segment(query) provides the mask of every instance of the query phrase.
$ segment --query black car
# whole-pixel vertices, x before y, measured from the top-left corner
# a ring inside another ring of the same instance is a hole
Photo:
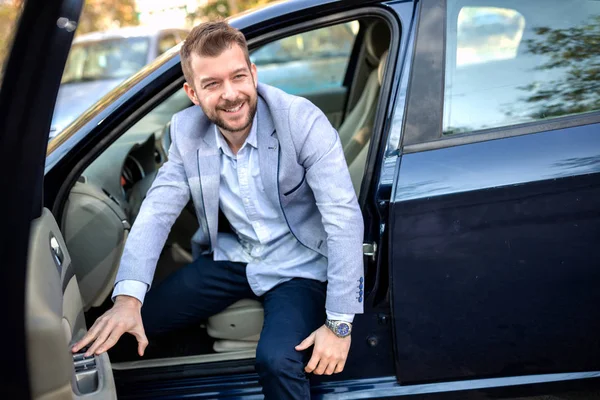
[[[313,398],[373,398],[411,396],[469,398],[511,398],[591,390],[579,398],[591,398],[600,376],[600,4],[597,0],[454,0],[370,1],[299,0],[274,4],[232,19],[229,23],[245,32],[252,54],[272,42],[271,49],[285,48],[299,35],[313,42],[293,49],[294,60],[277,59],[276,63],[303,63],[324,86],[311,82],[308,70],[287,77],[304,96],[321,108],[339,132],[365,221],[365,313],[355,318],[349,359],[342,374],[313,378]],[[111,303],[110,295],[123,244],[156,172],[165,161],[170,142],[169,121],[172,114],[192,105],[182,92],[183,78],[177,46],[110,93],[46,145],[56,94],[82,4],[80,0],[27,0],[0,90],[0,159],[5,216],[2,224],[0,293],[8,326],[5,337],[2,391],[10,398],[72,398],[74,394],[100,398],[261,398],[253,357],[262,319],[260,304],[244,300],[209,320],[148,348],[145,358],[130,353],[127,339],[107,354],[87,359],[69,352],[69,347]],[[186,208],[175,225],[159,261],[155,282],[190,261],[189,241],[198,226],[193,207]],[[341,24],[347,25],[340,36],[332,32]],[[321,49],[318,56],[305,52],[305,48]]]

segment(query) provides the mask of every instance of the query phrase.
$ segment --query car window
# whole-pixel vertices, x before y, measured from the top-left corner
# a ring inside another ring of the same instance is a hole
[[[158,48],[158,55],[162,54],[171,48],[175,46],[178,42],[177,38],[176,38],[175,34],[165,34],[159,39]]]
[[[146,136],[154,133],[155,135],[160,136],[167,123],[169,123],[174,114],[184,109],[193,105],[182,88],[180,89],[163,101],[126,131],[122,136],[122,137],[143,135],[141,136]]]
[[[291,94],[307,94],[312,92],[321,91],[342,86],[343,80],[359,26],[358,21],[348,22],[287,37],[267,44],[253,51],[250,58],[257,66],[260,81],[279,88]]]
[[[479,6],[476,1],[465,4],[463,0],[448,0],[443,128],[444,135],[462,133],[548,119],[600,110],[600,53],[597,48],[600,41],[600,2],[592,0],[576,0],[569,2],[555,0],[509,1],[484,2]]]
[[[1,85],[4,72],[5,64],[12,47],[15,32],[17,28],[17,23],[23,8],[23,1],[0,1],[0,83]]]
[[[169,124],[173,115],[192,105],[184,90],[180,89],[163,101],[126,131],[86,168],[80,181],[95,185],[105,190],[112,195],[116,196],[132,222],[139,209],[143,196],[136,196],[141,188],[149,189],[144,184],[151,184],[153,178],[149,177],[144,183],[140,182],[145,176],[145,171],[155,171],[166,161],[170,143]],[[137,153],[135,157],[131,154],[127,156],[128,152]],[[152,151],[147,152],[148,148],[148,142]]]

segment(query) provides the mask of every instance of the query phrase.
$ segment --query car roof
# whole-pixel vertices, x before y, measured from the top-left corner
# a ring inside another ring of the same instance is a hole
[[[153,28],[145,26],[137,26],[133,27],[127,27],[89,33],[78,36],[73,40],[73,44],[87,42],[99,41],[103,40],[136,37],[153,37],[164,31],[188,31],[188,29],[180,27],[173,27]]]

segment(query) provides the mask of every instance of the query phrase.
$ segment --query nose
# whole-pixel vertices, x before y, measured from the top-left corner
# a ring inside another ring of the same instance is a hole
[[[236,99],[237,99],[237,91],[234,85],[228,80],[227,79],[224,83],[222,98],[225,100],[232,101]]]

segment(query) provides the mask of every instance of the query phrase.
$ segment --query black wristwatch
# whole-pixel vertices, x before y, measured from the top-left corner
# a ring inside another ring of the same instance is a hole
[[[344,338],[350,336],[352,328],[352,324],[344,321],[332,320],[327,319],[325,324],[337,337]]]

